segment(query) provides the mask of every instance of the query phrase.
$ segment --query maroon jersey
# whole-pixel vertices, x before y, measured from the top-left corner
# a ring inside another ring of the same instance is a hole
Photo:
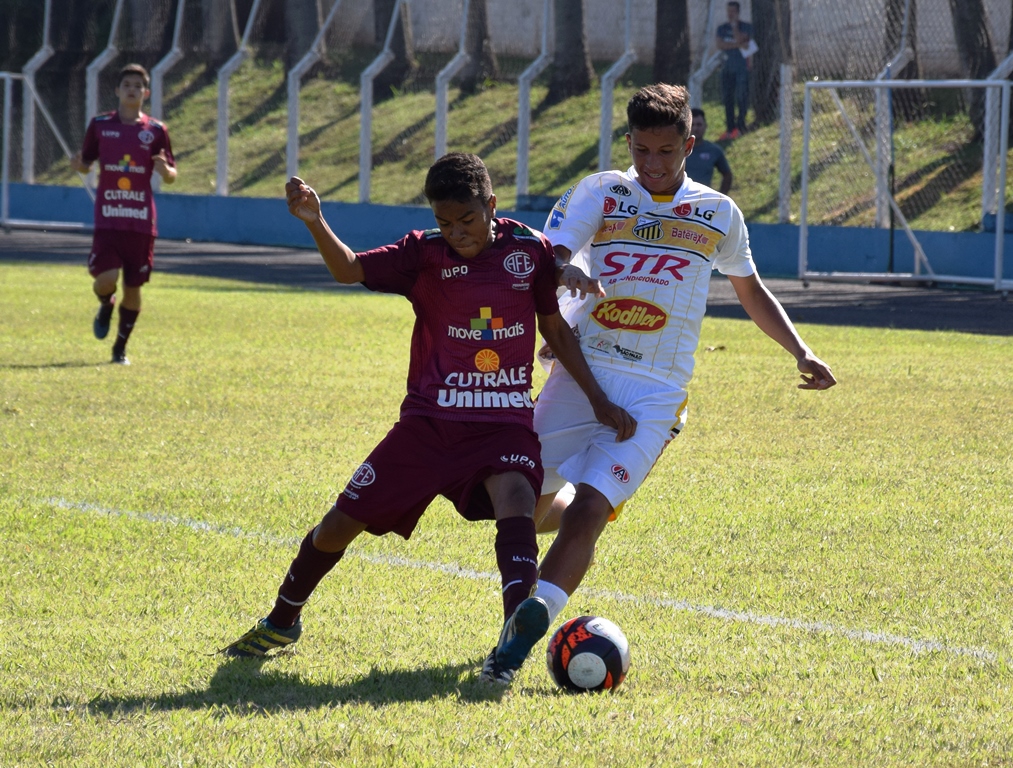
[[[83,144],[82,157],[86,163],[99,161],[99,179],[95,207],[95,228],[135,231],[157,236],[156,215],[151,186],[151,177],[153,170],[153,156],[164,150],[170,165],[175,165],[167,130],[162,123],[142,113],[138,122],[131,124],[121,122],[117,111],[93,117],[89,124]]]
[[[371,290],[401,294],[411,301],[416,317],[411,344],[406,396],[401,407],[401,415],[419,415],[449,420],[520,423],[532,427],[531,373],[537,332],[535,313],[550,315],[558,311],[554,256],[547,240],[516,221],[497,218],[495,242],[473,258],[462,258],[448,245],[438,229],[413,232],[395,244],[358,254],[365,273],[364,285]]]

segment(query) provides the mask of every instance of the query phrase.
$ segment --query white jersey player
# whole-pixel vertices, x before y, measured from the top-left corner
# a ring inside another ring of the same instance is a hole
[[[685,424],[690,380],[712,271],[717,269],[729,278],[743,307],[756,324],[795,358],[802,380],[799,388],[821,390],[836,384],[830,367],[813,355],[756,272],[741,211],[729,197],[688,179],[683,166],[694,145],[687,91],[683,87],[660,84],[641,89],[628,103],[628,145],[634,165],[627,172],[609,171],[588,176],[561,196],[544,228],[559,262],[568,263],[561,280],[572,292],[560,309],[573,327],[595,376],[612,401],[626,409],[638,424],[634,437],[621,443],[599,425],[581,391],[560,366],[554,366],[536,404],[535,427],[541,442],[545,479],[536,517],[541,516],[540,530],[560,530],[542,563],[536,595],[546,601],[553,621],[587,572],[600,534],[644,480],[666,446]],[[576,488],[572,500],[552,502],[567,482]],[[597,292],[577,294],[589,285],[584,272],[599,283]]]

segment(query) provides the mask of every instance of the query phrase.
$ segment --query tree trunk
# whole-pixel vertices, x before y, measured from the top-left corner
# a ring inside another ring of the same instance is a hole
[[[408,4],[402,1],[391,45],[391,49],[395,56],[394,60],[374,79],[374,99],[379,100],[390,96],[393,90],[400,87],[414,76],[419,67],[415,54],[413,34]],[[395,4],[393,0],[378,0],[376,4],[376,23],[379,45],[383,45]]]
[[[547,104],[558,103],[570,97],[586,93],[590,90],[593,74],[584,25],[584,0],[554,0],[555,22],[555,52],[549,89],[545,102]]]
[[[752,12],[753,35],[759,50],[754,54],[751,76],[752,104],[757,122],[762,125],[776,122],[779,118],[780,64],[792,62],[791,40],[791,0],[753,0]]]
[[[677,85],[687,84],[690,76],[691,61],[689,32],[689,16],[687,0],[657,0],[656,9],[656,38],[654,56],[653,77],[654,81]]]
[[[308,51],[319,31],[323,18],[320,0],[286,0],[284,7],[286,33],[286,70],[291,69]]]
[[[210,56],[212,65],[216,67],[234,53],[240,40],[234,0],[201,0],[203,23],[203,48]]]
[[[475,93],[487,79],[494,79],[498,77],[498,63],[491,44],[488,17],[488,0],[472,0],[468,5],[468,14],[465,50],[470,59],[461,72],[460,81],[462,91],[469,94]]]
[[[983,4],[983,0],[949,0],[958,50],[967,75],[970,79],[985,79],[997,65],[992,46]],[[971,90],[970,118],[975,128],[975,140],[980,139],[983,134],[984,124],[984,94],[980,88]]]
[[[911,121],[923,116],[927,103],[926,91],[920,89],[893,89],[892,94],[893,109],[896,116],[905,121]],[[886,15],[885,54],[891,60],[898,52],[903,37],[905,0],[887,0]],[[917,0],[910,0],[907,43],[913,53],[913,59],[899,71],[890,73],[890,79],[920,79],[921,72],[917,46]]]

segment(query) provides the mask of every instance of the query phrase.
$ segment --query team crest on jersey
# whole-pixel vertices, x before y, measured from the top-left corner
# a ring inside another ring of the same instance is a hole
[[[522,250],[510,253],[504,259],[503,266],[510,274],[519,279],[525,278],[531,275],[535,269],[535,265],[533,260],[527,252]]]
[[[633,192],[627,187],[621,184],[615,184],[608,189],[613,193],[620,196],[629,197]]]
[[[376,478],[375,472],[370,463],[364,461],[357,469],[348,483],[355,487],[359,488],[367,486],[373,483]]]
[[[603,214],[608,215],[615,211],[617,207],[617,202],[614,198],[610,197],[605,197],[603,205]]]
[[[611,330],[624,330],[642,333],[660,331],[667,323],[667,315],[663,309],[650,302],[633,298],[605,299],[598,303],[590,315],[599,325]]]
[[[149,145],[156,139],[152,131],[145,129],[138,132],[138,139],[141,143],[143,145],[147,147]]]
[[[663,230],[661,222],[655,219],[651,219],[646,217],[639,217],[631,232],[638,238],[647,241],[655,241],[663,238]]]
[[[615,463],[611,468],[611,471],[614,477],[621,483],[626,484],[629,482],[630,478],[629,472],[623,466]]]

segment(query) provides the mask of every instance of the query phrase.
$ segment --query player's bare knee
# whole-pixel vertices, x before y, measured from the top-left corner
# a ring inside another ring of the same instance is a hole
[[[535,513],[536,497],[533,489],[525,476],[515,472],[510,472],[488,478],[485,485],[491,499],[495,518],[499,520],[514,517],[526,517],[533,518]]]

